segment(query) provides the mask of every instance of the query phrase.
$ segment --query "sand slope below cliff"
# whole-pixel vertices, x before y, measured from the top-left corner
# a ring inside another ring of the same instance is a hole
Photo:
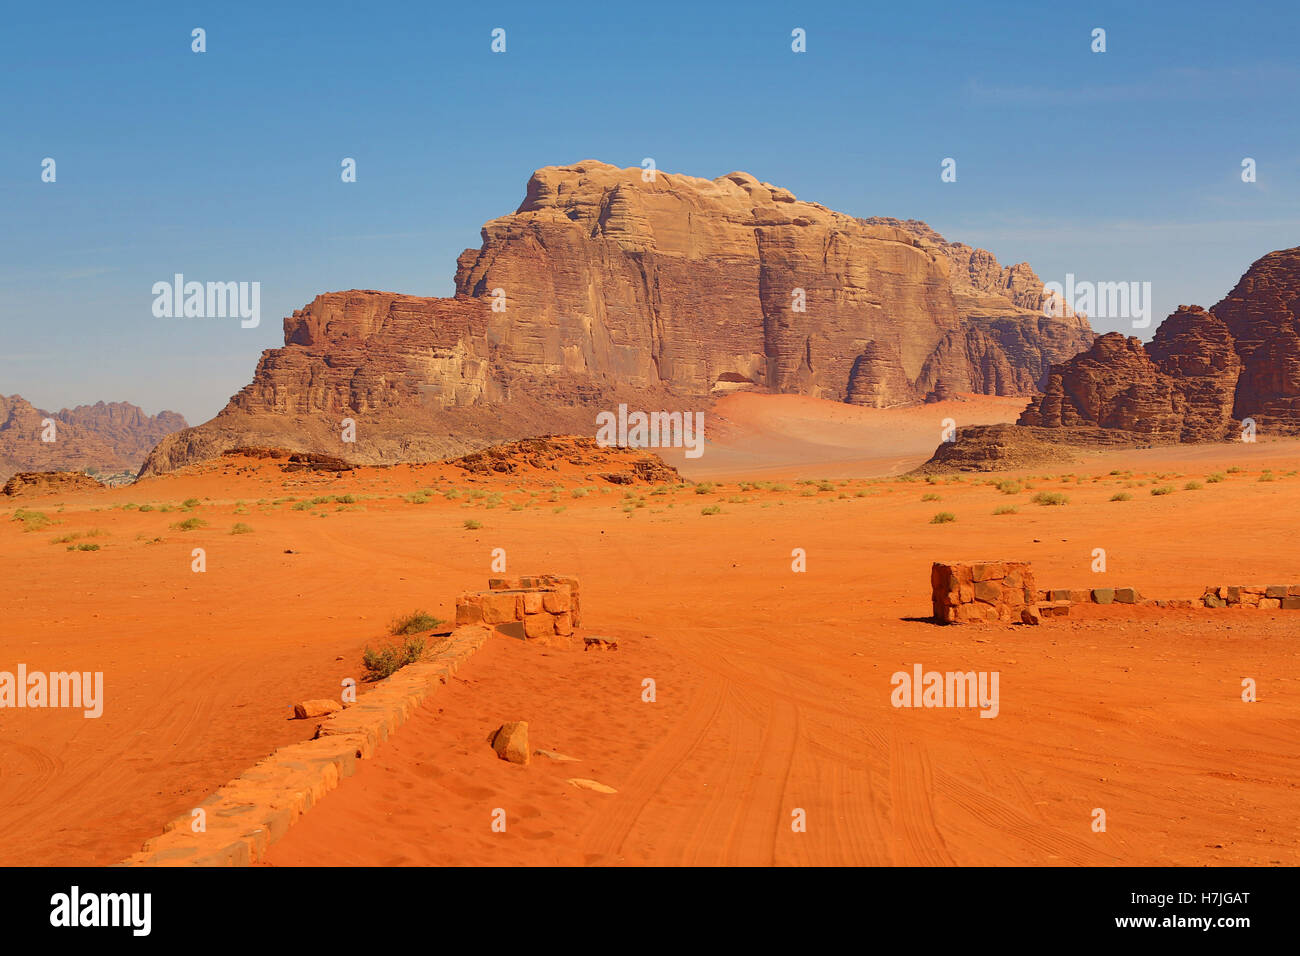
[[[869,408],[802,396],[739,392],[719,399],[705,418],[706,449],[700,457],[691,460],[679,449],[658,450],[661,456],[691,480],[730,478],[746,480],[798,478],[859,478],[903,473],[929,459],[940,441],[946,418],[960,426],[1014,422],[1028,400],[1022,397],[964,396],[959,400],[886,409]]]

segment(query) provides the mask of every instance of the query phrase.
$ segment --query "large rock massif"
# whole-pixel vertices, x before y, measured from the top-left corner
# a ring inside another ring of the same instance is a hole
[[[1091,444],[1098,428],[1126,433],[1136,440],[1186,442],[1239,438],[1246,418],[1255,421],[1256,435],[1300,435],[1300,247],[1273,252],[1256,261],[1227,296],[1209,310],[1183,305],[1162,323],[1149,344],[1114,332],[1098,338],[1090,350],[1050,370],[1044,394],[1023,412],[1019,424],[1064,430],[1083,444]]]
[[[18,395],[0,396],[0,481],[22,471],[76,471],[90,469],[101,472],[133,471],[139,468],[152,448],[167,435],[187,427],[185,419],[176,412],[166,411],[150,417],[137,406],[123,402],[83,405],[53,413],[39,409]],[[44,424],[46,420],[53,422],[52,430]],[[47,436],[54,441],[42,440]]]
[[[1048,368],[1090,346],[1094,337],[1083,316],[1044,317],[1041,283],[1026,264],[1002,268],[988,252],[945,241],[921,222],[850,218],[740,172],[710,180],[658,172],[647,182],[642,171],[588,161],[536,171],[516,212],[485,224],[480,247],[459,256],[454,298],[426,298],[359,290],[324,294],[285,320],[285,347],[265,352],[251,381],[214,420],[169,437],[152,452],[141,473],[161,472],[242,445],[286,447],[346,457],[360,463],[445,458],[520,437],[563,431],[592,434],[595,412],[623,402],[647,410],[698,410],[717,392],[748,386],[881,407],[937,399],[963,392],[1029,396],[1044,384]],[[344,441],[344,418],[356,422],[355,443]]]

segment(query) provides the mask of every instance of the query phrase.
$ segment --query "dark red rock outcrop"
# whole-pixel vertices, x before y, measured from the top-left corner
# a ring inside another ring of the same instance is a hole
[[[1091,345],[1093,334],[1082,316],[1048,319],[1041,314],[1042,284],[1025,264],[1003,269],[989,253],[945,241],[922,224],[850,218],[740,172],[709,180],[660,172],[647,182],[641,171],[591,161],[536,171],[518,210],[484,225],[481,246],[459,256],[454,298],[432,299],[370,291],[330,292],[285,320],[285,347],[264,353],[253,379],[213,421],[170,437],[152,453],[142,473],[160,472],[241,444],[293,447],[365,463],[444,458],[508,440],[550,432],[592,433],[595,412],[623,402],[657,410],[701,409],[713,393],[741,386],[877,405],[917,402],[945,389],[1028,396],[1043,384],[1048,367]],[[356,420],[356,443],[341,441],[343,417]]]
[[[101,490],[104,486],[92,477],[81,472],[51,471],[49,472],[22,472],[12,475],[0,490],[0,494],[7,496],[38,496],[59,493],[93,491]]]
[[[1182,306],[1163,322],[1148,345],[1114,332],[1100,337],[1089,351],[1052,368],[1043,394],[1019,418],[1019,424],[1069,429],[1087,426],[1123,430],[1161,441],[1191,442],[1239,438],[1244,418],[1254,419],[1258,434],[1300,435],[1300,248],[1272,252],[1254,263],[1228,296],[1208,311],[1197,306]]]

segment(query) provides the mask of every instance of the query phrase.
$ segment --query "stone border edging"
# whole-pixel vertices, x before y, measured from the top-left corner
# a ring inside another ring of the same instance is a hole
[[[376,747],[405,722],[436,689],[458,671],[460,665],[486,643],[491,630],[483,625],[455,627],[446,648],[435,658],[410,664],[383,680],[343,710],[320,720],[315,738],[281,747],[198,804],[205,814],[205,831],[193,832],[193,812],[167,822],[162,835],[147,840],[141,850],[118,866],[247,866],[263,858],[269,846],[278,841],[296,820],[355,770],[357,760],[372,757]]]

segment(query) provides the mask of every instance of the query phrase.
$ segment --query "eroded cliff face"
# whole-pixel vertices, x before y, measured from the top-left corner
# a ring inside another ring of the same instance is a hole
[[[1089,351],[1051,369],[1043,395],[1022,414],[1019,424],[1057,428],[1098,426],[1163,441],[1195,442],[1239,437],[1244,419],[1253,418],[1259,434],[1300,435],[1300,252],[1299,248],[1273,252],[1255,262],[1228,296],[1209,310],[1183,305],[1163,322],[1148,345],[1114,332],[1099,338]]]
[[[1041,314],[1042,284],[1025,264],[1003,269],[987,252],[945,241],[919,222],[853,219],[740,172],[710,180],[659,172],[647,183],[641,172],[591,161],[536,171],[517,210],[483,226],[481,247],[459,256],[454,298],[436,300],[366,290],[325,294],[285,321],[285,347],[264,353],[253,379],[214,420],[162,442],[143,471],[162,471],[240,445],[278,444],[369,462],[448,457],[501,441],[564,429],[591,432],[594,411],[625,400],[661,410],[699,408],[715,391],[742,386],[880,406],[912,403],[963,391],[1032,395],[1045,381],[1048,367],[1088,347],[1094,336],[1081,315],[1052,319]],[[340,444],[340,419],[357,420],[356,444]]]

